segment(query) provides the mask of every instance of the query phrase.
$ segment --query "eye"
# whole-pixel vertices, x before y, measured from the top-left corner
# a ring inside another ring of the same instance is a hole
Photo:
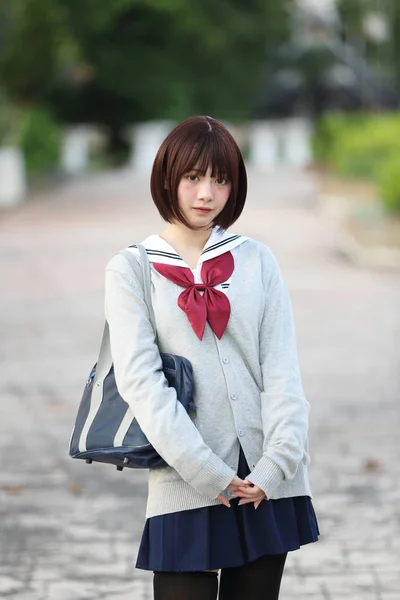
[[[227,185],[229,182],[229,180],[225,178],[216,178],[216,180],[215,180],[218,185]]]
[[[198,181],[198,176],[194,174],[190,174],[186,176],[186,177],[189,181],[194,182]]]

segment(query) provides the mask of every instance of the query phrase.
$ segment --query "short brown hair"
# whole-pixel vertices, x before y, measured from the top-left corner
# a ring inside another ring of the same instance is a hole
[[[214,224],[226,229],[238,219],[244,207],[247,191],[247,175],[242,155],[233,137],[222,123],[208,116],[195,116],[187,119],[179,124],[170,132],[161,145],[155,158],[152,170],[150,184],[152,198],[161,216],[165,221],[170,222],[177,220],[190,227],[179,209],[177,191],[182,176],[189,172],[195,167],[201,175],[205,175],[210,165],[213,177],[226,177],[231,183],[231,192],[227,203],[223,210],[215,219]]]

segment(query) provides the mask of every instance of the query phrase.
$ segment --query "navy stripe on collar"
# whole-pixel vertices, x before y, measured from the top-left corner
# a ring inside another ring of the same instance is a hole
[[[225,245],[239,238],[240,237],[239,235],[235,235],[222,241],[215,244],[205,249],[201,254],[202,255],[206,254],[206,253],[216,249]]]
[[[171,258],[178,260],[183,260],[178,254],[165,252],[165,251],[154,250],[154,249],[147,248],[146,251],[148,255],[163,256],[170,258]]]

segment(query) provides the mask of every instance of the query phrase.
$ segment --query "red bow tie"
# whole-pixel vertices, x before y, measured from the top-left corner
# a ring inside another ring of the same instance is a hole
[[[234,267],[234,260],[231,253],[227,252],[203,263],[201,271],[202,284],[195,284],[192,271],[188,268],[179,267],[157,263],[153,263],[153,267],[162,275],[174,283],[186,289],[179,295],[178,302],[179,307],[185,312],[192,327],[197,336],[202,340],[206,322],[208,321],[212,329],[220,340],[230,318],[230,304],[228,298],[223,292],[215,290],[213,287],[228,280],[233,273]],[[199,291],[204,291],[202,296]]]

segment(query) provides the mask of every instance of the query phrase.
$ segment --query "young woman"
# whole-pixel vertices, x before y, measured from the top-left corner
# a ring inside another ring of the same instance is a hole
[[[114,256],[106,268],[106,310],[117,386],[152,444],[169,466],[150,470],[146,521],[136,567],[154,571],[154,600],[216,600],[220,570],[219,600],[277,600],[287,553],[318,539],[318,527],[312,504],[307,472],[309,462],[307,437],[309,405],[303,393],[297,357],[291,305],[276,259],[268,248],[257,241],[225,231],[239,218],[245,203],[247,187],[246,171],[240,151],[226,127],[212,118],[199,116],[182,121],[166,138],[155,157],[151,178],[151,194],[161,216],[168,224],[161,235],[152,235],[143,242],[151,264],[152,299],[158,335],[157,345],[144,299],[143,286],[121,254]],[[184,356],[193,364],[196,413],[189,416],[167,383],[161,368],[160,350]],[[130,248],[139,262],[138,248]]]

